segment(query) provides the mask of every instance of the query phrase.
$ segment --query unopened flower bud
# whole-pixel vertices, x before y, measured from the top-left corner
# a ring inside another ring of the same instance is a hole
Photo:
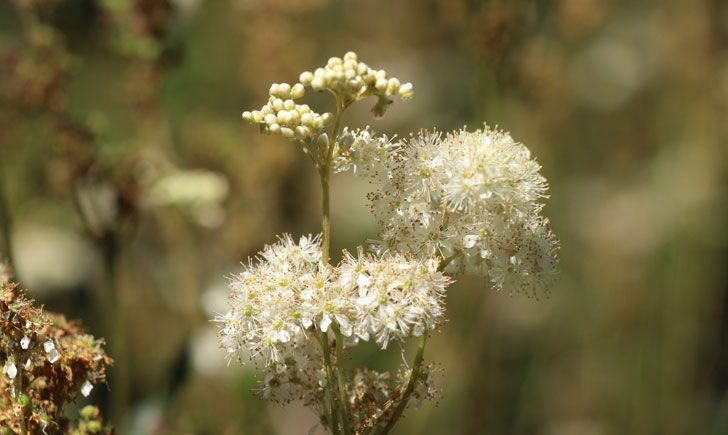
[[[269,125],[269,131],[273,134],[277,134],[279,133],[281,129],[279,124],[275,123]]]
[[[305,90],[304,85],[300,83],[297,83],[292,87],[291,92],[291,97],[292,99],[296,99],[300,98],[304,96]]]
[[[304,126],[297,126],[295,130],[297,136],[304,138],[309,136],[310,134],[310,130],[308,127]]]
[[[88,405],[81,409],[80,414],[83,418],[88,419],[96,418],[97,417],[99,413],[98,408],[92,405]]]
[[[413,93],[413,87],[412,83],[405,83],[400,86],[398,92],[401,97],[407,99],[412,97]]]
[[[395,78],[391,78],[388,82],[387,88],[387,92],[391,94],[393,94],[397,92],[400,86],[400,84],[399,80]]]
[[[324,134],[319,135],[316,142],[318,147],[321,149],[327,149],[329,144],[329,139],[327,133],[322,133]]]
[[[293,130],[287,127],[283,127],[280,129],[281,135],[285,138],[290,138],[294,137],[295,134]]]
[[[317,91],[322,90],[325,85],[325,80],[321,77],[316,77],[312,80],[311,85],[311,87],[315,90]]]
[[[300,120],[301,124],[305,126],[311,126],[312,122],[313,122],[313,118],[310,113],[305,113],[301,115]]]
[[[286,124],[290,122],[290,116],[288,111],[283,110],[279,112],[278,111],[277,120],[279,124]]]
[[[384,78],[378,78],[375,85],[375,88],[380,91],[385,91],[388,85],[388,81]]]
[[[279,86],[278,91],[278,95],[282,98],[288,98],[290,95],[291,90],[291,86],[287,83],[281,83]]]
[[[299,77],[299,81],[305,86],[309,86],[314,77],[313,73],[309,72],[311,71],[308,71],[301,73]]]
[[[289,111],[294,110],[295,106],[296,106],[294,101],[290,99],[286,100],[285,100],[283,105],[284,109]]]
[[[272,106],[275,111],[279,111],[284,109],[283,104],[283,100],[279,98],[276,98],[273,103]]]
[[[275,83],[273,83],[270,88],[269,91],[269,95],[272,96],[278,96],[279,90],[279,84]]]
[[[357,54],[351,50],[344,55],[344,60],[347,61],[351,60],[352,61],[356,61],[357,59]]]
[[[264,119],[265,123],[269,125],[270,126],[276,123],[277,122],[277,118],[276,115],[271,114],[267,114]]]
[[[252,112],[246,111],[244,113],[243,111],[242,118],[245,120],[249,122],[253,122],[254,121]]]
[[[341,65],[342,63],[342,59],[337,57],[330,57],[328,61],[328,65],[331,69],[332,68],[337,65]]]
[[[252,113],[253,121],[259,123],[263,121],[264,117],[263,113],[259,111],[253,111]]]
[[[333,119],[333,115],[331,113],[327,112],[322,115],[322,120],[324,125],[328,125]]]

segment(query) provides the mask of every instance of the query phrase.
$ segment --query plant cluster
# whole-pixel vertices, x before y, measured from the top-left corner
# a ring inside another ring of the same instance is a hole
[[[405,141],[376,135],[367,129],[354,131],[341,127],[343,112],[352,104],[372,95],[378,99],[372,110],[375,116],[381,116],[396,94],[405,99],[412,97],[412,85],[387,76],[386,71],[370,69],[351,51],[342,58],[332,57],[324,67],[300,74],[300,84],[272,84],[268,103],[257,111],[243,113],[243,119],[260,126],[262,133],[277,134],[296,143],[314,164],[320,176],[322,191],[322,235],[301,237],[297,243],[289,234],[266,248],[239,273],[229,279],[231,311],[217,316],[221,344],[230,360],[252,358],[263,372],[261,397],[281,404],[300,399],[319,414],[322,424],[335,434],[389,433],[405,410],[436,394],[433,379],[436,365],[422,365],[427,335],[444,323],[446,290],[458,273],[484,276],[495,289],[537,297],[549,291],[556,273],[558,243],[541,213],[547,185],[528,149],[505,133],[486,128],[471,133],[463,130],[447,135],[423,132]],[[361,246],[354,255],[345,251],[339,265],[329,264],[330,224],[330,174],[350,170],[378,187],[369,196],[371,212],[383,227],[378,239],[368,242],[368,254]],[[375,372],[366,368],[346,368],[346,349],[371,340],[384,350],[392,341],[401,344],[414,337],[420,340],[413,364],[396,374]],[[307,105],[293,102],[304,96],[305,87],[332,93],[336,101],[337,114],[315,112]]]
[[[104,341],[88,334],[76,323],[67,321],[62,315],[50,313],[34,306],[33,300],[29,300],[17,284],[9,282],[10,275],[4,265],[0,274],[0,362],[3,371],[0,380],[0,425],[5,433],[61,433],[92,434],[111,433],[111,429],[105,428],[98,410],[93,406],[84,408],[79,419],[70,419],[64,413],[65,405],[76,400],[79,395],[88,396],[96,383],[105,383],[105,370],[112,362],[103,349]]]

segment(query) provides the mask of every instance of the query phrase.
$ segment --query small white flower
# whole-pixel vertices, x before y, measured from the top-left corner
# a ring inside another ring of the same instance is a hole
[[[55,348],[55,346],[52,340],[51,341],[50,339],[43,343],[44,350],[47,354],[48,353],[52,352]]]
[[[93,388],[93,385],[87,379],[82,385],[80,390],[82,394],[84,397],[88,397]]]
[[[27,350],[31,341],[29,337],[26,334],[20,341],[21,347],[23,350]]]
[[[59,354],[57,350],[56,349],[52,349],[47,358],[48,358],[48,361],[52,364],[56,362],[59,358]]]
[[[4,369],[5,374],[7,375],[10,380],[11,378],[11,380],[15,378],[17,374],[17,368],[15,364],[11,362],[7,362],[4,368]]]

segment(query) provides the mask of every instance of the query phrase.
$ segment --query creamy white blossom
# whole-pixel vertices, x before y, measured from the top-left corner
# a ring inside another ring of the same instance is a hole
[[[443,321],[444,311],[444,293],[451,280],[438,271],[439,261],[433,258],[417,260],[401,254],[387,253],[381,256],[365,255],[360,251],[357,258],[346,252],[340,268],[339,283],[343,292],[349,295],[352,305],[354,332],[360,338],[366,340],[373,336],[382,348],[386,348],[392,339],[402,341],[411,336],[420,336],[428,330],[434,329]]]
[[[382,225],[381,240],[373,243],[374,252],[393,250],[427,256],[439,255],[447,262],[446,272],[475,274],[488,277],[496,289],[536,296],[549,290],[556,272],[558,243],[550,230],[548,219],[539,215],[543,206],[540,201],[546,197],[547,181],[539,174],[540,166],[531,157],[529,150],[506,133],[486,128],[471,133],[463,130],[447,135],[423,132],[404,143],[394,146],[383,140],[376,140],[366,137],[366,146],[359,148],[360,152],[343,153],[338,167],[345,169],[361,166],[370,167],[376,162],[377,170],[358,172],[381,187],[370,195],[372,212]]]
[[[331,267],[321,262],[320,237],[302,237],[297,244],[286,234],[277,244],[266,246],[255,265],[250,262],[243,272],[233,276],[229,282],[232,292],[230,298],[231,310],[224,315],[215,318],[224,325],[220,331],[221,343],[231,357],[243,358],[248,352],[254,355],[262,354],[267,364],[284,362],[284,347],[300,334],[306,335],[316,328],[326,331],[334,318],[342,325],[342,332],[346,333],[345,301],[339,292],[335,290],[334,277]]]

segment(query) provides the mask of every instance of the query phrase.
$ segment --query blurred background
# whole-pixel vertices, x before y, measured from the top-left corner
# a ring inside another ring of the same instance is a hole
[[[0,250],[12,263],[19,282],[44,307],[82,320],[94,335],[105,337],[116,364],[110,372],[110,391],[97,387],[88,401],[102,405],[105,417],[127,434],[301,434],[316,424],[316,416],[299,405],[275,407],[255,398],[256,375],[252,365],[227,367],[210,318],[227,310],[226,276],[242,269],[239,264],[285,231],[295,235],[320,232],[318,177],[306,158],[291,142],[263,135],[240,119],[241,112],[263,106],[271,82],[295,82],[299,74],[354,49],[365,62],[415,86],[414,100],[394,103],[383,120],[373,121],[366,103],[347,112],[346,125],[406,136],[410,131],[498,125],[533,151],[552,187],[545,211],[561,241],[561,277],[550,298],[537,301],[492,291],[482,279],[462,278],[448,291],[448,322],[430,342],[425,357],[442,365],[440,400],[408,413],[395,432],[402,434],[532,434],[559,435],[728,433],[728,110],[728,3],[720,0],[619,1],[615,0],[440,0],[416,1],[344,0],[0,0]],[[343,248],[351,250],[378,231],[363,197],[370,187],[353,177],[333,178],[333,257]],[[365,346],[356,349],[354,359],[380,369],[395,369],[402,364],[397,348],[384,353]],[[309,92],[307,98],[321,110],[333,102]]]

